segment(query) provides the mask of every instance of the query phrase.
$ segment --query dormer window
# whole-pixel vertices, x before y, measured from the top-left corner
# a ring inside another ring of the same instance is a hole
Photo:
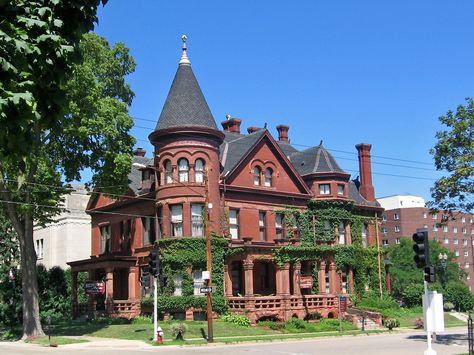
[[[264,186],[269,187],[273,186],[272,185],[272,178],[273,172],[271,168],[267,168],[265,171],[265,177]]]
[[[178,161],[179,183],[180,182],[188,182],[189,178],[189,165],[188,160],[183,158]]]
[[[203,160],[201,159],[197,159],[195,162],[195,182],[198,183],[203,183],[204,181],[204,170],[205,164]]]
[[[172,169],[172,165],[170,160],[166,160],[164,164],[165,183],[166,184],[172,184],[173,182]]]
[[[328,184],[320,184],[319,187],[319,191],[320,195],[330,195],[331,191],[330,190],[330,185]]]
[[[260,180],[261,170],[259,167],[255,167],[253,171],[254,179],[254,185],[256,186],[260,186],[261,184]]]

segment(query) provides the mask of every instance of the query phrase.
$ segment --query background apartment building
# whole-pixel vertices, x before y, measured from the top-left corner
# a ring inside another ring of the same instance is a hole
[[[422,197],[410,195],[395,195],[376,199],[385,210],[382,216],[381,233],[382,245],[387,246],[400,243],[400,237],[407,237],[411,238],[418,228],[426,228],[430,239],[437,240],[445,247],[454,252],[459,266],[468,273],[467,279],[467,283],[472,292],[474,288],[474,233],[473,216],[470,214],[465,214],[461,213],[455,214],[455,220],[450,219],[444,224],[440,226],[442,214],[430,214],[430,210],[425,207],[425,201]]]

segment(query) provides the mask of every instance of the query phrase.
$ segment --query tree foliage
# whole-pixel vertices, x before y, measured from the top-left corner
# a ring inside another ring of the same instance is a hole
[[[442,177],[436,181],[434,186],[431,191],[433,199],[432,206],[441,210],[452,211],[456,210],[469,213],[472,212],[474,205],[474,134],[474,102],[472,98],[467,98],[467,106],[459,105],[456,112],[448,111],[447,114],[439,118],[440,122],[447,127],[447,129],[436,133],[437,142],[431,153],[434,157],[436,170],[446,171],[448,175]]]

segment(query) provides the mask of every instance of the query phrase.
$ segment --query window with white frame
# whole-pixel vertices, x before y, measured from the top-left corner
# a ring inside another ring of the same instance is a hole
[[[386,215],[382,215],[382,222],[386,222],[387,220],[387,219]]]
[[[437,230],[438,232],[438,228],[437,225],[433,225],[432,230],[436,232]]]
[[[362,246],[367,248],[368,244],[367,238],[368,232],[367,224],[363,223],[362,226],[362,234],[361,232]]]
[[[37,259],[43,259],[44,255],[44,239],[42,238],[36,240],[36,251]]]
[[[111,250],[111,228],[109,223],[108,225],[106,225],[100,226],[101,242],[101,254],[106,254],[110,252]]]
[[[341,244],[346,244],[346,229],[344,223],[339,223],[338,228],[338,243]]]
[[[348,292],[348,267],[346,266],[347,267],[343,267],[343,269],[341,272],[341,291],[343,294],[347,294]]]
[[[195,162],[195,168],[194,166],[195,172],[195,182],[198,183],[203,183],[204,181],[204,174],[205,164],[203,160],[201,159],[197,159]]]
[[[448,226],[444,225],[446,226],[443,226],[443,232],[448,232]]]
[[[173,182],[173,177],[172,164],[170,160],[166,160],[164,163],[164,170],[165,180],[165,184],[172,184]]]
[[[382,245],[385,247],[387,247],[389,244],[388,240],[384,239],[382,241]]]
[[[237,209],[230,209],[229,212],[229,229],[231,236],[232,239],[239,239],[239,210]]]
[[[194,271],[193,274],[193,281],[194,291],[194,295],[204,295],[204,294],[200,292],[200,288],[204,287],[204,281],[202,277],[202,271]]]
[[[400,227],[401,226],[395,225],[394,229],[395,231],[396,232],[400,232]]]
[[[282,213],[276,213],[275,216],[275,225],[276,235],[276,239],[282,239],[284,238],[283,219],[284,217]]]
[[[395,242],[396,244],[400,244],[401,243],[400,238],[396,238]]]
[[[464,267],[465,268],[469,268],[469,262],[465,262]]]
[[[459,244],[459,240],[457,238],[455,239],[454,239],[453,243],[454,245],[458,245]]]
[[[423,225],[423,228],[426,229],[428,228],[428,225],[424,224],[426,225]]]
[[[457,250],[455,250],[455,256],[458,257],[459,257],[459,251]]]
[[[457,227],[453,227],[453,233],[457,233],[458,229],[457,231]]]
[[[464,226],[462,229],[462,234],[467,234],[467,230]]]
[[[463,245],[466,246],[468,245],[468,243],[467,239],[463,239]]]
[[[444,244],[449,244],[449,239],[446,237],[444,237],[443,242],[444,240]]]
[[[423,218],[426,219],[427,217],[427,212],[423,212]]]
[[[470,274],[467,274],[466,279],[468,280],[472,279],[471,278]]]
[[[386,227],[382,227],[382,234],[387,234],[388,232],[387,228]]]
[[[432,215],[432,219],[435,220],[439,217],[438,216],[436,213]]]
[[[204,206],[201,204],[192,204],[191,207],[191,222],[192,236],[204,236],[203,214]]]
[[[182,209],[182,205],[171,205],[170,207],[171,219],[171,235],[175,237],[182,237],[183,235],[183,226]]]
[[[260,239],[261,241],[265,241],[267,239],[266,232],[266,212],[262,211],[259,211],[259,231]]]
[[[179,182],[188,182],[189,178],[189,164],[187,159],[183,158],[178,161],[178,170],[179,176],[178,174]]]
[[[271,168],[267,168],[265,171],[264,178],[264,186],[269,187],[271,187],[273,184],[273,172]]]
[[[464,224],[466,221],[465,217],[464,216],[461,218],[461,222]]]
[[[394,220],[399,220],[400,218],[399,214],[398,213],[394,213]]]
[[[256,166],[253,171],[254,179],[254,185],[256,186],[260,186],[261,184],[261,171],[260,167]]]
[[[341,196],[342,195],[344,195],[344,185],[342,184],[338,184],[337,187],[337,194]]]
[[[467,250],[464,251],[464,255],[465,257],[469,256],[469,254]]]
[[[153,217],[143,217],[141,218],[142,222],[142,240],[143,246],[148,245],[150,245],[154,243],[156,239],[155,226],[155,221]]]
[[[320,195],[330,195],[330,185],[328,184],[319,184],[319,191]]]
[[[182,296],[182,284],[183,278],[182,280],[182,275],[174,275],[173,279],[174,287],[173,295],[176,296]]]

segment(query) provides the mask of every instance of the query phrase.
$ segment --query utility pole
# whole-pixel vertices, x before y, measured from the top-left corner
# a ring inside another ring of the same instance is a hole
[[[209,201],[209,187],[208,168],[206,165],[205,170],[205,203],[206,213],[205,224],[206,244],[206,248],[207,270],[209,273],[208,287],[212,290],[212,264],[211,241],[210,214],[210,209],[212,208],[212,204]],[[213,342],[213,323],[212,300],[212,292],[207,292],[207,312],[208,334],[208,342],[211,343]]]
[[[381,300],[383,297],[382,278],[381,272],[381,268],[380,243],[378,230],[379,228],[377,213],[375,213],[375,230],[377,247],[378,267],[379,286],[380,298]]]

